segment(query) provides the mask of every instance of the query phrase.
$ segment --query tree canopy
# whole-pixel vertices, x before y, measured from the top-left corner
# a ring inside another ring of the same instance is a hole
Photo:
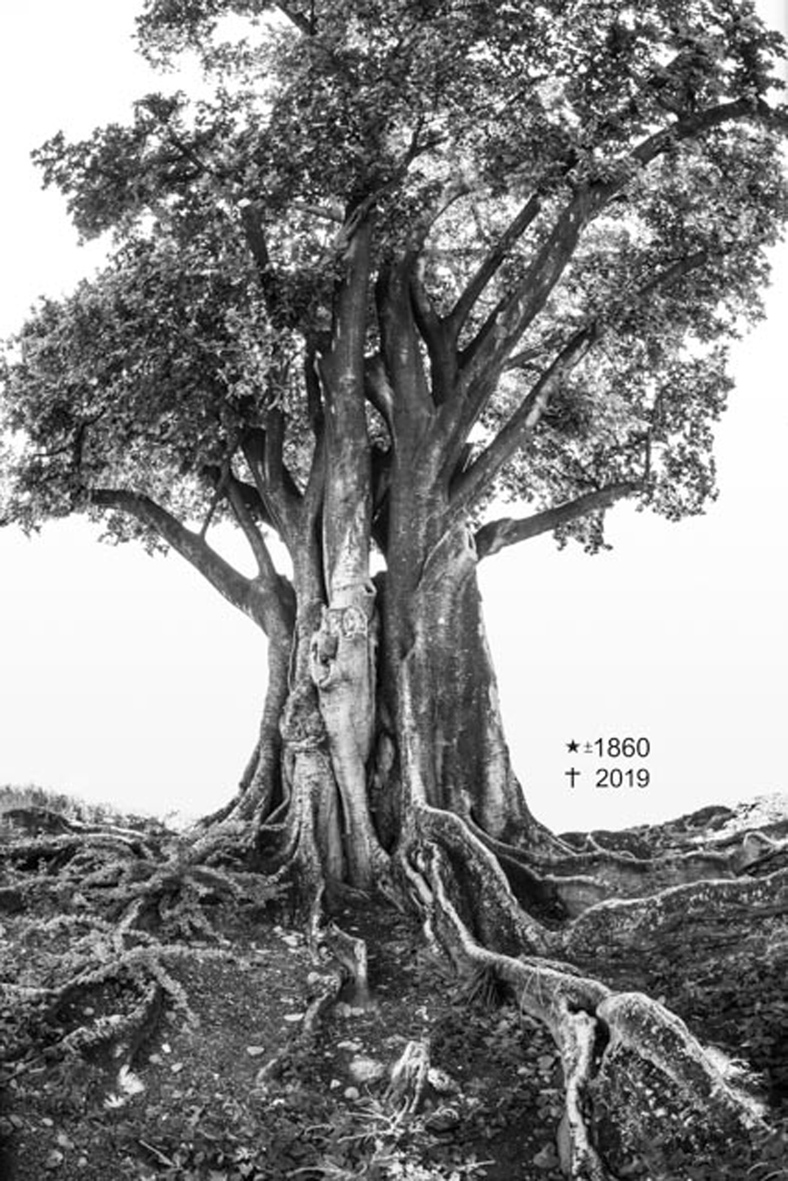
[[[320,369],[343,333],[359,358],[365,437],[354,435],[356,459],[368,473],[374,540],[386,554],[386,506],[404,417],[440,455],[446,522],[473,522],[480,556],[549,528],[598,548],[605,507],[624,494],[673,519],[700,511],[715,493],[711,430],[729,392],[725,343],[759,315],[767,248],[780,234],[788,209],[780,145],[787,121],[775,68],[786,47],[741,0],[546,3],[326,2],[298,5],[192,0],[150,0],[137,24],[141,51],[165,69],[184,54],[200,64],[205,82],[196,98],[179,91],[140,99],[128,126],[109,125],[78,144],[56,135],[34,154],[46,183],[59,186],[82,236],[113,234],[107,267],[64,300],[42,300],[13,343],[4,372],[3,427],[13,440],[5,460],[3,518],[32,528],[47,517],[87,510],[107,517],[111,534],[187,547],[178,523],[230,515],[244,527],[259,559],[266,547],[260,525],[283,532],[283,506],[322,480],[326,404]],[[528,517],[481,523],[487,506],[502,497],[529,504]]]
[[[509,762],[475,574],[478,560],[545,530],[599,549],[606,508],[625,495],[673,520],[702,510],[715,493],[712,429],[730,391],[725,345],[759,315],[768,254],[788,216],[782,145],[788,122],[777,71],[786,43],[758,19],[751,0],[352,0],[148,0],[138,24],[140,49],[164,69],[185,54],[205,75],[199,92],[147,95],[127,126],[107,125],[79,144],[56,135],[35,153],[46,183],[60,187],[81,234],[113,236],[108,265],[66,299],[42,301],[11,345],[4,368],[0,431],[6,451],[0,521],[34,529],[45,519],[82,511],[104,519],[111,536],[173,547],[267,633],[268,683],[256,744],[234,800],[187,836],[177,862],[160,866],[146,848],[110,846],[110,865],[82,860],[82,840],[21,848],[37,867],[46,855],[130,908],[117,925],[121,934],[192,881],[211,893],[227,863],[266,873],[305,920],[312,952],[327,948],[368,1002],[367,947],[324,920],[338,900],[382,897],[418,914],[429,937],[485,996],[505,992],[550,1030],[560,1053],[566,1101],[558,1139],[567,1174],[580,1181],[632,1175],[631,1153],[665,1140],[718,1163],[720,1144],[748,1145],[755,1119],[750,1102],[676,1016],[635,988],[644,947],[655,942],[670,964],[686,925],[725,977],[720,924],[759,930],[756,956],[784,946],[786,881],[784,836],[721,836],[700,850],[691,831],[663,853],[635,834],[551,834],[532,815]],[[391,1077],[401,1114],[419,1108],[429,1076],[428,1045],[410,1043]],[[207,543],[212,520],[232,519],[249,542],[257,573],[241,575]],[[341,988],[338,971],[310,1004],[305,1030]],[[278,570],[268,544],[271,530],[285,543],[293,568]],[[502,498],[526,515],[498,517]]]

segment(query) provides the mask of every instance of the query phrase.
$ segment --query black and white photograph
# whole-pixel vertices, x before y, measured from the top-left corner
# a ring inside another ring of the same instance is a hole
[[[72,0],[44,0],[0,15],[0,160],[0,1181],[788,1181],[788,530],[788,0]]]

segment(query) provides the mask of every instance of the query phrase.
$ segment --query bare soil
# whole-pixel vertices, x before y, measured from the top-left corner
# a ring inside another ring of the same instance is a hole
[[[0,1181],[174,1179],[182,1181],[387,1180],[424,1181],[475,1176],[491,1181],[558,1181],[562,1176],[555,1139],[564,1104],[560,1062],[549,1034],[495,995],[476,995],[427,949],[417,923],[395,911],[357,899],[336,916],[343,929],[368,941],[372,997],[365,1005],[342,994],[309,1040],[298,1036],[316,980],[304,938],[274,909],[215,907],[210,914],[218,939],[172,961],[169,971],[185,991],[194,1021],[168,1007],[139,1032],[128,1069],[120,1071],[110,1045],[64,1056],[52,1049],[65,1028],[119,1010],[115,984],[75,998],[57,1014],[58,1027],[37,1029],[38,1047],[20,1053],[18,1015],[8,995],[0,1003],[0,1034],[7,1060],[0,1068]],[[715,1181],[717,1176],[752,1181],[788,1181],[788,932],[769,932],[770,954],[739,956],[731,946],[722,976],[682,945],[641,957],[606,983],[646,988],[682,1016],[697,1035],[739,1058],[771,1112],[771,1129],[758,1160],[719,1161],[719,1173],[694,1168],[692,1159],[676,1160],[669,1171],[645,1159],[633,1160],[627,1175],[644,1181]],[[42,925],[58,911],[52,892],[18,910],[12,902],[1,915],[4,980],[13,964],[25,981],[68,950],[68,932],[54,936]],[[436,1080],[416,1118],[400,1118],[384,1101],[391,1066],[413,1041],[428,1042]],[[281,1064],[276,1076],[261,1085],[257,1075],[274,1058]]]

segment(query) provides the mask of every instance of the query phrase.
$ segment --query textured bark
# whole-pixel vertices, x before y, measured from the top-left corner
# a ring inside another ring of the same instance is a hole
[[[332,606],[323,610],[319,629],[313,634],[310,650],[310,676],[316,688],[332,769],[340,796],[345,828],[345,849],[350,879],[354,885],[369,888],[374,884],[376,859],[383,857],[371,820],[367,791],[368,763],[374,738],[376,677],[376,625],[373,587],[364,585],[344,590],[333,599]]]

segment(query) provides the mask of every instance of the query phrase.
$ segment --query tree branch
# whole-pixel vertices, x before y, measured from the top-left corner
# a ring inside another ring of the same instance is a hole
[[[259,206],[251,200],[240,206],[240,215],[246,241],[254,262],[267,313],[273,326],[279,329],[291,329],[296,326],[292,307],[283,299],[276,271],[271,261]]]
[[[453,493],[452,516],[463,507],[467,507],[494,478],[517,449],[522,446],[533,433],[553,393],[564,377],[575,367],[605,332],[599,317],[595,318],[573,336],[532,388],[519,406],[488,446],[467,470],[457,479]],[[705,264],[710,256],[705,249],[674,262],[662,272],[644,284],[637,294],[637,299],[644,299],[656,291],[669,286]]]
[[[504,518],[487,523],[476,532],[474,540],[479,560],[492,555],[511,545],[546,532],[552,532],[557,528],[596,511],[608,508],[617,501],[631,495],[642,488],[641,482],[622,482],[587,493],[573,500],[524,518]]]
[[[249,617],[270,636],[273,628],[289,628],[289,605],[285,600],[281,579],[274,585],[244,577],[198,534],[188,529],[168,511],[147,496],[122,489],[99,488],[85,490],[85,506],[113,509],[130,515],[152,530],[185,559],[229,602]]]
[[[327,589],[331,595],[341,586],[351,585],[368,577],[367,552],[371,518],[370,447],[365,405],[365,357],[371,260],[371,221],[356,210],[346,221],[347,244],[334,294],[330,347],[319,363],[324,398],[327,477],[323,502],[323,531]]]
[[[466,389],[480,371],[496,375],[501,372],[516,345],[545,304],[564,272],[573,255],[582,232],[588,223],[624,189],[630,178],[632,166],[644,167],[663,154],[675,143],[696,137],[723,124],[749,118],[785,130],[787,121],[763,102],[741,99],[679,118],[669,126],[643,140],[622,160],[619,176],[609,180],[591,182],[578,189],[559,215],[547,239],[512,291],[501,298],[473,340],[462,354],[462,367],[467,375]]]
[[[378,398],[387,409],[387,422],[398,442],[404,445],[406,436],[422,438],[431,421],[434,407],[425,371],[416,323],[417,307],[414,298],[414,277],[415,255],[410,254],[396,263],[380,271],[376,287],[377,316],[379,325],[382,362],[367,367],[368,394]]]
[[[279,2],[277,2],[275,6],[299,31],[310,37],[315,34],[314,4],[312,5],[310,16],[307,17],[295,11],[291,5]]]
[[[412,277],[410,287],[411,298],[416,325],[427,347],[430,360],[432,397],[435,405],[440,406],[455,396],[458,372],[458,363],[455,339],[452,327],[439,317],[422,281],[420,274],[416,272]]]
[[[224,481],[227,496],[237,522],[246,537],[255,559],[260,577],[267,583],[273,584],[278,577],[271,555],[262,532],[258,527],[251,512],[240,483],[230,471]]]
[[[471,310],[505,259],[511,249],[539,214],[541,202],[538,196],[532,195],[518,213],[486,256],[466,286],[446,319],[447,326],[456,341]]]
[[[457,479],[452,495],[452,515],[466,511],[478,496],[492,481],[515,451],[522,447],[534,431],[553,393],[563,379],[580,361],[599,338],[601,334],[598,323],[594,321],[576,333],[564,347],[490,443],[467,470]]]
[[[266,430],[255,428],[246,432],[241,441],[241,449],[253,478],[256,490],[264,509],[283,541],[288,545],[293,525],[293,513],[297,511],[301,499],[301,495],[295,482],[283,462],[284,416],[277,407],[268,412]]]

